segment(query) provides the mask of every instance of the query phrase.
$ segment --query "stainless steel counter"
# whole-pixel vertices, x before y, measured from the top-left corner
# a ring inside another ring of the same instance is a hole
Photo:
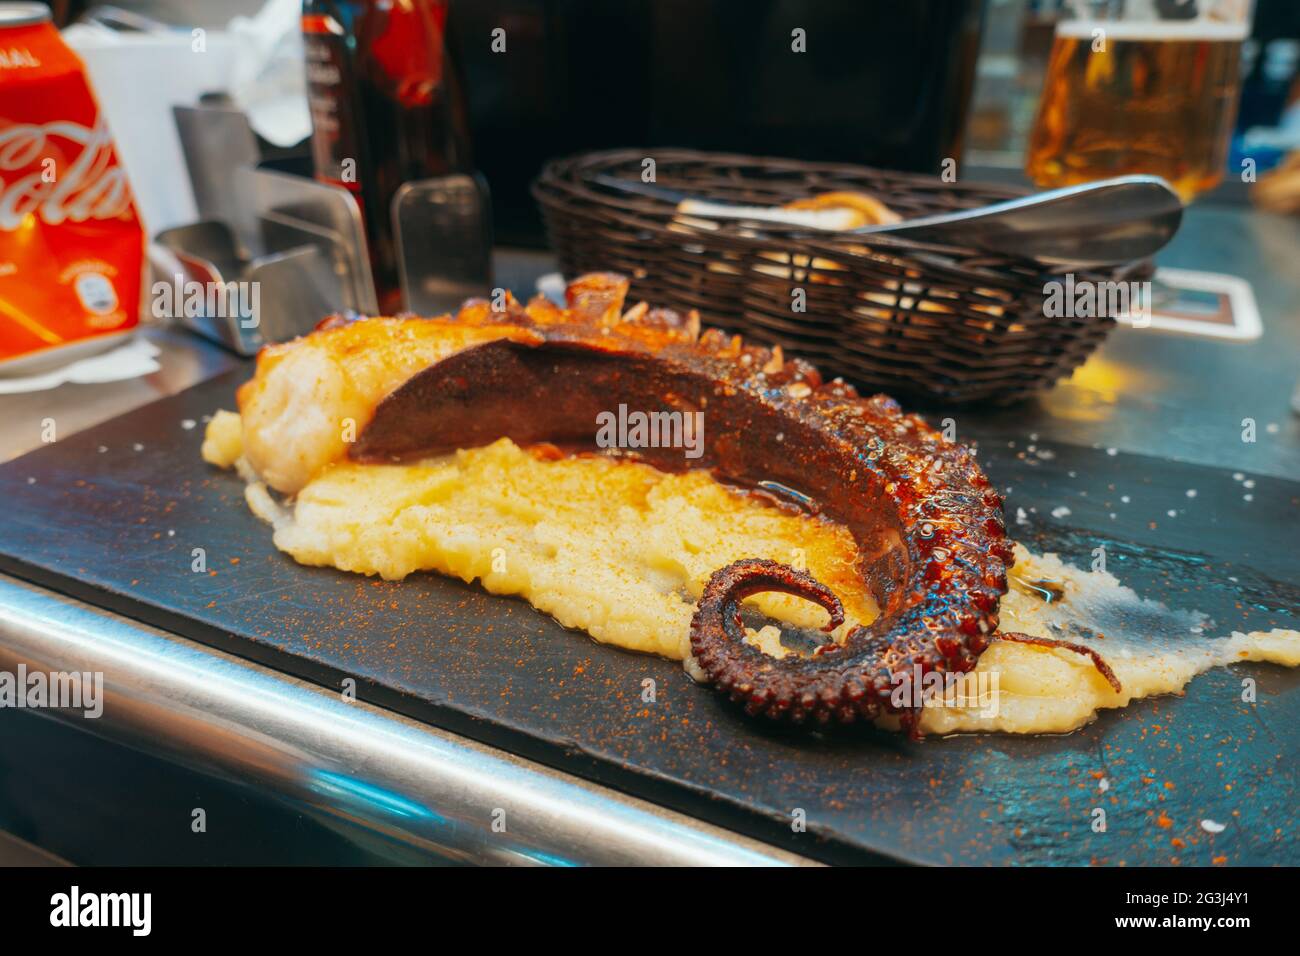
[[[1236,342],[1193,337],[1151,329],[1117,328],[1103,345],[1068,381],[1023,406],[971,415],[980,430],[1019,435],[1035,432],[1047,439],[1290,478],[1300,475],[1300,420],[1290,406],[1300,375],[1300,219],[1257,212],[1248,207],[1192,206],[1177,237],[1156,259],[1159,266],[1210,271],[1242,277],[1251,283],[1262,316],[1263,333],[1256,341]],[[1256,421],[1256,442],[1241,441],[1243,418]],[[965,414],[957,414],[959,430]]]
[[[104,672],[108,702],[100,720],[46,712],[65,725],[164,759],[180,772],[214,776],[274,797],[295,820],[308,815],[356,845],[384,845],[371,859],[419,862],[788,864],[805,861],[770,847],[362,703],[349,703],[326,690],[16,580],[0,577],[0,670],[18,667]],[[957,412],[957,421],[983,433],[1039,434],[1046,440],[1098,446],[1289,477],[1300,472],[1300,424],[1288,408],[1300,361],[1300,222],[1207,205],[1190,211],[1183,231],[1160,264],[1233,273],[1252,281],[1264,320],[1264,336],[1254,343],[1232,344],[1122,327],[1072,379],[1034,402],[1009,410]],[[158,329],[145,332],[161,349],[162,370],[137,381],[95,386],[65,385],[52,391],[0,398],[0,461],[39,446],[42,419],[54,418],[64,436],[216,374],[236,363],[226,352],[186,334]],[[544,253],[503,252],[497,260],[498,282],[522,292],[554,264]],[[29,796],[26,812],[44,799],[50,806],[46,822],[15,835],[35,844],[34,830],[48,834],[75,809],[58,804],[65,794]],[[0,830],[6,829],[6,778],[23,758],[0,737]],[[1244,416],[1259,422],[1259,441],[1249,446],[1239,440]],[[505,831],[492,827],[496,810],[504,811]],[[61,846],[53,849],[77,863],[79,854]]]
[[[403,846],[409,860],[511,864],[777,865],[800,862],[791,855],[456,736],[136,622],[0,575],[0,670],[103,673],[102,714],[96,718],[68,712],[57,715],[94,733],[276,792],[280,799],[366,834]]]

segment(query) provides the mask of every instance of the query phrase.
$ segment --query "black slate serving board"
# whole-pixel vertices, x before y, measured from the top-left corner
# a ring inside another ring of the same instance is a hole
[[[862,729],[813,735],[754,724],[687,678],[678,664],[595,644],[519,602],[429,574],[390,584],[326,569],[302,568],[273,549],[269,530],[246,511],[238,478],[209,468],[199,458],[203,416],[232,402],[242,369],[0,466],[0,569],[333,688],[354,677],[362,698],[825,861],[987,864],[1299,864],[1297,757],[1300,752],[1300,672],[1260,664],[1219,669],[1194,680],[1185,697],[1144,700],[1064,737],[969,736],[913,743],[897,735]],[[986,435],[979,455],[996,486],[1009,489],[1008,510],[1025,509],[1016,537],[1085,566],[1097,544],[1106,545],[1111,569],[1143,595],[1210,614],[1217,632],[1300,625],[1300,483],[1093,449],[1026,441]],[[1259,683],[1256,703],[1241,702],[1241,681],[1248,676]],[[192,571],[192,548],[206,550],[207,573]],[[656,703],[640,699],[645,678],[656,680]],[[1106,810],[1106,832],[1092,830],[1096,807]],[[1216,835],[1201,828],[1207,818],[1226,826]]]

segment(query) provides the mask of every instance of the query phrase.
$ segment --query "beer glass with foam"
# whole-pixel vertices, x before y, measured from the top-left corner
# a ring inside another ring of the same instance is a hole
[[[1073,0],[1058,23],[1037,116],[1027,152],[1026,173],[1037,185],[1052,188],[1134,173],[1156,174],[1167,179],[1186,201],[1216,185],[1223,177],[1240,85],[1240,49],[1251,27],[1252,0]]]

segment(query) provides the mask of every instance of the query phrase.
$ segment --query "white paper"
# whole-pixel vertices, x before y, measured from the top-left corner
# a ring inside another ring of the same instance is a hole
[[[141,336],[136,336],[125,343],[108,351],[73,362],[65,366],[39,374],[21,377],[0,377],[0,394],[13,394],[51,389],[66,383],[89,384],[105,383],[133,379],[159,370],[160,366],[157,360],[160,351],[156,345]]]

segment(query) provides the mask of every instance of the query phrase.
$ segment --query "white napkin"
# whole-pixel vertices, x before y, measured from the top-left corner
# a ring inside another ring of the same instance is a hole
[[[157,360],[160,351],[156,345],[141,336],[136,336],[109,351],[85,358],[43,373],[20,377],[0,377],[0,395],[47,390],[65,383],[90,384],[114,382],[139,377],[159,370],[160,366]]]
[[[234,58],[231,66],[230,93],[236,105],[247,113],[251,125],[258,134],[276,146],[287,147],[298,143],[311,134],[311,121],[306,92],[303,45],[301,30],[301,0],[268,0],[260,11],[252,17],[236,17],[228,24],[227,33],[233,40]]]

